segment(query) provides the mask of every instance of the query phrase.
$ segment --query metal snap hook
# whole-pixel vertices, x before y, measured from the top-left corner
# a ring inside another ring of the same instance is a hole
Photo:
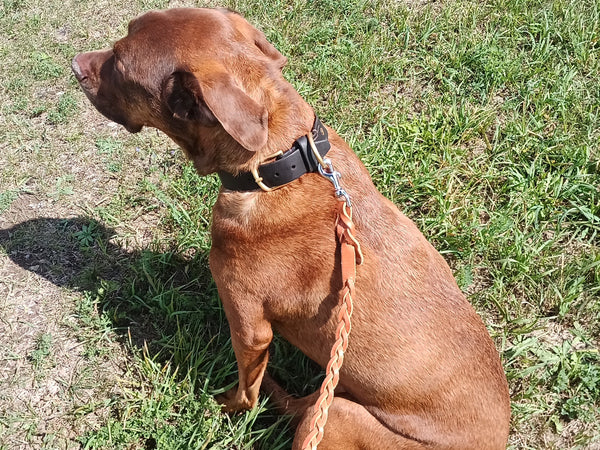
[[[321,165],[321,163],[318,164],[318,170],[320,174],[327,179],[332,182],[335,190],[335,194],[338,199],[343,199],[346,203],[347,207],[352,207],[351,202],[349,194],[342,188],[340,183],[341,173],[335,170],[332,163],[330,159],[324,157],[323,162],[326,166],[326,168]]]

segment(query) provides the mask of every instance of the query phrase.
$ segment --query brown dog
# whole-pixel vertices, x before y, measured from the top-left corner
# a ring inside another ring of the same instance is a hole
[[[80,54],[73,60],[73,71],[88,97],[100,112],[135,133],[145,126],[159,128],[181,146],[200,174],[219,172],[224,185],[214,207],[210,264],[228,320],[239,370],[239,386],[220,398],[228,411],[247,409],[256,405],[261,383],[281,409],[300,417],[294,448],[299,448],[308,429],[311,414],[304,412],[317,397],[293,400],[265,374],[273,328],[324,368],[336,333],[338,292],[343,284],[334,225],[339,204],[330,182],[316,172],[303,137],[312,132],[322,153],[328,150],[325,128],[316,122],[313,110],[281,75],[286,59],[240,15],[224,9],[173,9],[141,15],[130,23],[128,35],[108,50]],[[343,175],[343,184],[353,201],[356,239],[361,243],[365,262],[358,269],[352,331],[335,400],[331,406],[321,449],[505,449],[510,413],[507,384],[497,352],[482,322],[457,287],[449,267],[408,218],[376,190],[364,166],[336,133],[327,128],[331,148],[326,155]],[[288,184],[275,182],[280,161],[294,157],[307,173],[298,178],[291,174],[297,163],[285,167]],[[264,193],[249,174],[254,170],[271,184],[286,184],[280,188]],[[292,148],[281,157],[272,155]]]

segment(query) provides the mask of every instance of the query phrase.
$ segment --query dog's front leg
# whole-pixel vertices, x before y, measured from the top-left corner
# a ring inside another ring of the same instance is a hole
[[[231,331],[231,339],[238,366],[239,384],[215,399],[223,405],[223,410],[227,412],[250,409],[256,405],[262,380],[268,361],[268,349],[273,337],[271,324],[262,317],[251,321],[248,316],[240,317],[237,311],[229,311],[225,307]]]

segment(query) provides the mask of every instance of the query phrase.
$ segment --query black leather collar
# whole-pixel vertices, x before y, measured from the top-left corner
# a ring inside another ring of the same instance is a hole
[[[276,188],[289,183],[310,172],[317,172],[318,164],[311,150],[307,136],[302,136],[296,140],[290,149],[279,155],[275,161],[258,166],[258,175],[268,188]],[[244,172],[235,176],[226,172],[217,172],[224,188],[235,191],[253,191],[261,189],[251,172]],[[314,125],[311,131],[317,151],[323,158],[330,149],[327,130],[316,116]]]

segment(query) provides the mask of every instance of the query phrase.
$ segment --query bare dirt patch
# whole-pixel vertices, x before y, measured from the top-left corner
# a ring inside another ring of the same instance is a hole
[[[125,133],[95,112],[85,110],[83,114],[91,130],[90,137],[81,137],[73,150],[68,143],[50,148],[44,158],[36,159],[16,147],[9,147],[4,154],[7,172],[30,174],[23,184],[6,177],[0,184],[0,192],[14,192],[0,212],[0,449],[58,448],[65,449],[80,448],[80,437],[105,423],[113,402],[121,396],[121,387],[132,383],[127,364],[131,358],[125,336],[111,329],[112,323],[100,331],[81,319],[100,321],[101,311],[97,311],[91,296],[100,279],[120,280],[122,267],[154,238],[160,218],[160,204],[146,198],[138,198],[139,206],[125,204],[120,218],[109,228],[97,214],[99,208],[112,202],[126,202],[136,196],[136,185],[146,178],[150,169],[158,172],[148,177],[157,183],[160,173],[156,168],[157,156],[143,151],[116,149],[113,154],[102,153],[97,147],[98,136],[119,142]],[[142,345],[149,336],[143,331],[152,327],[141,326],[129,335],[133,343]],[[139,139],[162,140],[155,133],[147,132]],[[126,162],[128,166],[112,172],[109,165]],[[86,161],[84,166],[73,161]]]
[[[119,392],[119,377],[125,372],[125,356],[119,346],[106,341],[101,346],[111,346],[111,357],[91,356],[87,344],[77,332],[79,324],[75,313],[84,294],[62,288],[72,282],[81,268],[73,257],[65,263],[68,254],[77,254],[71,234],[62,232],[58,227],[69,227],[69,216],[74,217],[73,211],[31,194],[22,194],[0,218],[0,296],[0,443],[10,449],[40,448],[48,444],[52,448],[78,448],[77,436],[103,420],[106,408],[89,408],[98,399],[107,399]],[[58,215],[62,220],[44,219],[42,216],[50,213]]]

